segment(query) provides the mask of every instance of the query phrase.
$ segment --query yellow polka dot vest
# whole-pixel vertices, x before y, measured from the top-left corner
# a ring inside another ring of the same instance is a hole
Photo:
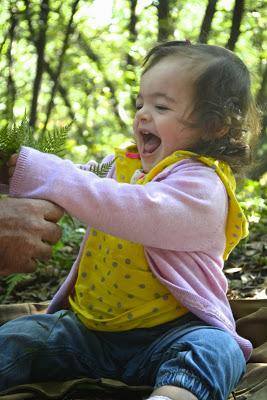
[[[74,293],[69,299],[71,308],[89,329],[104,331],[120,331],[138,328],[152,327],[176,319],[189,311],[173,297],[167,288],[156,279],[150,269],[144,253],[143,245],[118,238],[96,229],[92,228],[84,247],[80,262],[78,275]],[[235,185],[235,180],[228,165],[218,161],[186,151],[178,151],[163,160],[148,173],[137,180],[135,184],[146,184],[167,167],[186,158],[195,158],[213,168],[220,177],[227,190],[229,199],[229,209],[226,230],[227,242],[224,257],[226,258],[241,238],[247,235],[247,223],[242,211],[234,195]],[[138,158],[126,156],[137,154],[136,146],[132,146],[124,150],[116,149],[116,176],[118,182],[130,183],[133,175],[137,169],[141,168],[141,163]]]

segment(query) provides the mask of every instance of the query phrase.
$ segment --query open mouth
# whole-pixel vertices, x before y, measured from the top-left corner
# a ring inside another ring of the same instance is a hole
[[[157,136],[150,132],[145,131],[141,131],[141,133],[143,140],[143,153],[146,154],[150,154],[157,150],[161,143],[161,139]]]

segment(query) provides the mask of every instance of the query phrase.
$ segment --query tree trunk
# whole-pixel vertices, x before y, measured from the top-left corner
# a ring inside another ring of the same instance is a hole
[[[174,32],[174,30],[170,20],[170,6],[171,0],[159,0],[156,5],[157,9],[158,17],[158,41],[160,42],[168,40],[170,36],[172,36]]]
[[[130,18],[128,26],[129,36],[129,41],[131,44],[136,42],[137,36],[136,26],[137,22],[137,17],[136,12],[137,0],[130,0],[130,9],[131,11]],[[135,63],[133,58],[129,53],[127,56],[127,65],[134,65]]]
[[[216,8],[217,2],[219,0],[209,0],[208,3],[202,23],[198,40],[198,42],[203,43],[207,43],[209,34],[210,34],[212,21],[214,16],[216,12]]]
[[[7,91],[7,104],[6,109],[8,122],[13,120],[13,111],[16,95],[16,90],[15,83],[13,77],[13,65],[12,48],[15,37],[15,31],[17,23],[16,11],[14,11],[14,6],[13,2],[11,2],[9,12],[10,10],[10,25],[8,33],[9,39],[9,45],[7,51],[8,68]]]
[[[71,33],[73,19],[76,12],[78,6],[79,0],[74,0],[72,7],[71,14],[67,27],[63,44],[56,73],[54,84],[51,91],[50,100],[48,105],[46,118],[43,129],[43,133],[45,131],[49,120],[52,109],[54,105],[54,98],[57,90],[58,84],[59,79],[63,64],[65,53],[67,49],[70,35]]]
[[[49,0],[42,0],[40,11],[40,27],[39,36],[36,42],[37,57],[36,72],[35,78],[33,86],[33,94],[31,107],[30,118],[29,124],[34,127],[36,122],[37,110],[38,97],[41,85],[42,78],[44,67],[44,60],[46,40],[46,35],[47,25],[49,10]]]
[[[245,0],[235,0],[235,3],[233,13],[232,23],[230,35],[229,39],[225,47],[233,51],[234,49],[240,34],[240,28],[243,15],[244,14],[244,10]]]

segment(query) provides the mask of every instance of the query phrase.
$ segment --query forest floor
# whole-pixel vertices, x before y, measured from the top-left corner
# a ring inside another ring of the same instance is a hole
[[[29,302],[41,302],[50,300],[62,282],[63,282],[78,251],[78,244],[84,232],[81,228],[76,226],[76,241],[70,240],[74,235],[67,234],[60,249],[56,249],[56,254],[48,264],[39,266],[34,273],[14,275],[7,278],[0,278],[0,303],[5,304]],[[248,240],[243,242],[233,251],[225,265],[224,271],[229,283],[228,295],[229,299],[245,299],[249,298],[254,299],[267,298],[267,230],[252,229]],[[77,239],[77,233],[81,236]]]

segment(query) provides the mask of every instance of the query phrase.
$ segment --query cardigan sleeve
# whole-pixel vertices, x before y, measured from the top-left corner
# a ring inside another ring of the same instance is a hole
[[[115,180],[110,178],[100,178],[90,172],[82,170],[68,160],[61,159],[53,155],[41,153],[36,150],[24,147],[20,153],[15,171],[10,183],[10,194],[15,196],[47,199],[61,206],[69,213],[89,225],[118,237],[152,247],[180,251],[207,251],[218,242],[218,238],[224,242],[224,234],[227,209],[227,195],[223,184],[213,170],[199,162],[186,160],[177,164],[167,173],[160,174],[152,181],[144,185],[135,185],[124,183],[119,183]]]

